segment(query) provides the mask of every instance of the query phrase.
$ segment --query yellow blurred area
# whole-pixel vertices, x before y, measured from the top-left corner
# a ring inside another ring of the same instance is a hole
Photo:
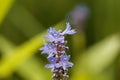
[[[2,22],[9,11],[12,6],[14,2],[14,0],[0,0],[0,23],[2,23]]]

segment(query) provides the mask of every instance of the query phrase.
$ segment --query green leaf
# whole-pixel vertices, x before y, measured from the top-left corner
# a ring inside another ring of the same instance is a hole
[[[92,47],[87,51],[84,54],[80,59],[79,57],[77,62],[76,60],[75,66],[74,70],[75,69],[73,74],[74,74],[71,79],[72,80],[81,80],[79,79],[86,80],[91,80],[96,74],[100,74],[105,69],[109,66],[110,66],[111,62],[112,64],[114,60],[115,60],[119,53],[120,48],[119,41],[120,41],[119,34],[115,34],[117,35],[113,35],[107,38],[99,43],[98,43]]]
[[[19,30],[27,37],[29,38],[35,35],[44,30],[45,30],[45,26],[44,28],[40,23],[33,15],[33,14],[28,11],[24,6],[19,3],[16,2],[14,5],[14,7],[13,7],[11,12],[9,14],[7,18],[13,25],[11,26],[14,26]],[[8,24],[7,21],[6,24]]]
[[[1,24],[8,12],[12,5],[13,5],[14,1],[15,0],[0,0],[0,24]]]
[[[50,79],[49,78],[50,74],[47,69],[46,70],[42,64],[42,62],[35,59],[35,57],[33,57],[28,60],[24,62],[17,67],[17,71],[15,71],[26,79],[29,80],[41,80],[39,79],[44,80]],[[1,46],[0,44],[0,49],[2,52],[4,57],[2,58],[6,58],[9,59],[9,55],[10,56],[15,54],[10,54],[7,52],[14,52],[15,46],[9,42],[9,41],[4,38],[5,37],[0,36],[0,40],[1,44],[0,42]],[[48,75],[48,77],[45,76]],[[44,75],[45,74],[47,75]]]
[[[15,54],[8,57],[10,58],[4,58],[0,65],[0,76],[8,76],[10,73],[11,75],[11,73],[16,67],[17,66],[26,60],[34,55],[37,50],[39,50],[40,46],[44,43],[41,42],[44,40],[42,35],[40,34],[35,37],[31,39],[25,43],[15,49],[14,52],[9,52],[6,54]]]

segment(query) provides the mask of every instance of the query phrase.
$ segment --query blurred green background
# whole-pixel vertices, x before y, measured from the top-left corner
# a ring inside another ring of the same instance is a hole
[[[66,19],[67,21],[67,16],[69,13],[77,4],[82,3],[86,4],[87,6],[90,10],[90,17],[85,26],[83,26],[87,28],[86,29],[82,31],[78,30],[77,32],[78,33],[73,36],[68,36],[67,38],[68,42],[68,46],[70,46],[70,51],[69,49],[68,54],[72,55],[70,60],[74,63],[74,67],[70,69],[69,73],[70,77],[69,79],[72,80],[120,80],[120,25],[120,1],[118,0],[0,0],[0,80],[51,80],[52,73],[51,73],[49,69],[45,69],[44,65],[48,63],[46,59],[46,56],[40,54],[39,48],[44,45],[43,44],[44,39],[42,35],[46,33],[48,28],[51,26],[55,27],[57,30],[60,29],[65,29]]]

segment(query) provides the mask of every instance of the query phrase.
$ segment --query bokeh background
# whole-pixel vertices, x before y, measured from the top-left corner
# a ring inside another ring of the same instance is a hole
[[[68,16],[75,6],[79,4],[85,4],[86,6],[89,10],[89,18],[85,18],[85,20],[79,22],[85,24],[81,26],[86,28],[78,28],[80,25],[79,26],[73,25],[73,28],[77,29],[77,34],[76,34],[72,36],[67,36],[68,44],[70,47],[68,52],[71,56],[71,60],[74,64],[74,67],[69,70],[70,80],[120,80],[120,24],[120,1],[118,0],[0,0],[0,80],[51,80],[52,73],[51,73],[49,69],[45,69],[44,65],[48,63],[45,55],[41,55],[40,52],[39,48],[43,46],[44,37],[41,35],[46,34],[48,28],[51,26],[55,27],[57,30],[60,29],[64,30],[66,25],[65,25],[68,20]]]

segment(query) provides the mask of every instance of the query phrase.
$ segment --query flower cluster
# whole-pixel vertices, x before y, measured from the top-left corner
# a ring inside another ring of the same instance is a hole
[[[53,73],[53,80],[67,80],[68,76],[67,74],[68,68],[72,67],[73,65],[72,61],[71,63],[70,61],[69,63],[70,55],[67,55],[65,51],[69,49],[68,48],[66,45],[67,41],[65,41],[65,35],[71,35],[77,32],[74,31],[76,30],[72,30],[70,25],[69,23],[65,24],[67,25],[66,29],[62,32],[61,30],[57,31],[53,28],[50,27],[50,29],[48,29],[48,35],[43,36],[48,39],[49,43],[44,43],[44,48],[43,46],[40,50],[42,51],[42,54],[48,54],[48,57],[47,58],[50,63],[51,64],[47,64],[46,67],[47,68],[51,68],[51,70]]]

